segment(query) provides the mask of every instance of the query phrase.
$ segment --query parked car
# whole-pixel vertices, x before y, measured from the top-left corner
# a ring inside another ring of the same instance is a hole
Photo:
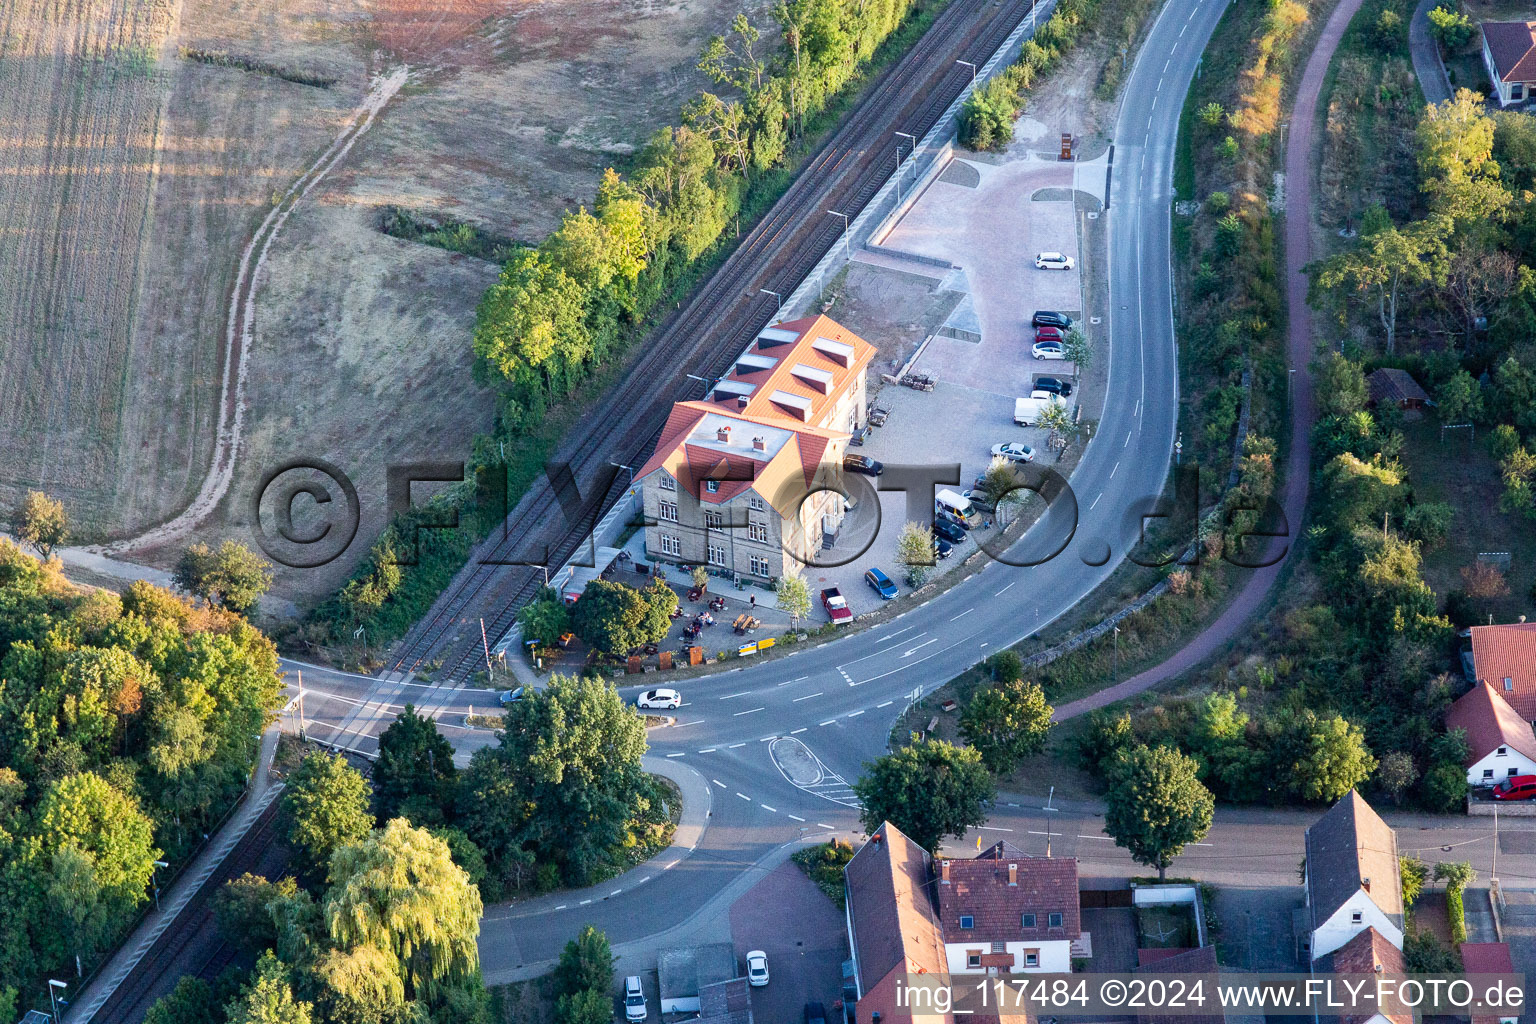
[[[880,595],[882,599],[889,600],[897,597],[897,586],[880,568],[871,568],[864,575],[866,583]]]
[[[501,691],[498,695],[499,703],[503,706],[508,706],[523,699],[524,693],[524,687],[515,687],[517,688]]]
[[[1496,800],[1526,800],[1536,798],[1536,775],[1518,775],[1506,778],[1493,788],[1491,796]]]
[[[641,693],[636,700],[636,706],[642,709],[675,709],[681,706],[681,695],[676,689],[654,689]]]
[[[816,1002],[810,1002],[805,1005],[804,1012],[804,1024],[827,1024],[827,1020],[823,1004]]]
[[[642,1022],[648,1019],[648,1009],[639,976],[630,976],[625,979],[624,990],[625,1017],[627,1022]]]
[[[843,465],[845,470],[878,477],[883,471],[883,463],[870,457],[856,454],[850,454],[844,456]]]
[[[1068,381],[1052,377],[1037,377],[1033,384],[1033,390],[1047,392],[1064,397],[1070,397],[1073,392],[1073,385]]]
[[[821,590],[821,602],[832,623],[836,625],[844,625],[851,624],[853,620],[853,614],[848,607],[846,600],[838,588],[834,587]]]
[[[1044,342],[1051,341],[1060,342],[1064,341],[1064,334],[1062,329],[1050,326],[1042,326],[1035,329],[1035,342]]]
[[[1076,264],[1074,258],[1059,252],[1051,251],[1038,253],[1034,261],[1036,269],[1072,270]]]
[[[1048,310],[1036,310],[1033,315],[1031,322],[1033,326],[1052,326],[1064,330],[1070,327],[1073,322],[1071,318],[1059,312]]]
[[[759,987],[766,986],[769,981],[769,973],[766,954],[763,950],[754,950],[748,952],[746,956],[748,983],[753,987]]]
[[[1032,346],[1032,354],[1036,359],[1055,360],[1062,360],[1066,358],[1064,346],[1058,341],[1039,341]]]
[[[935,553],[937,559],[944,559],[949,557],[953,552],[953,545],[947,540],[941,537],[934,537]]]
[[[938,537],[948,541],[953,544],[959,544],[964,542],[967,533],[960,526],[943,517],[936,517],[933,524],[932,531]]]
[[[1021,443],[1013,442],[992,445],[990,453],[994,458],[999,457],[1006,458],[1009,462],[1018,463],[1033,461],[1035,454],[1032,447]]]
[[[996,504],[992,496],[986,487],[986,482],[984,477],[978,479],[976,486],[965,491],[964,494],[974,507],[983,512],[995,512]]]

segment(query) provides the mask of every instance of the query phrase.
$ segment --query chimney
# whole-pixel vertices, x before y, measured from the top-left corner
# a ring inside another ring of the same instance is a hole
[[[730,439],[730,432],[731,428],[728,426],[722,426],[717,429],[717,440],[723,443],[728,443]]]
[[[1013,887],[1017,887],[1018,865],[1012,862],[1008,867],[1009,886]]]
[[[737,398],[738,409],[746,409],[749,404],[749,398],[744,395],[739,395]]]
[[[1362,887],[1366,892],[1370,892],[1371,888],[1371,881],[1369,877],[1362,877]]]
[[[950,884],[950,860],[943,860],[940,862],[941,868],[941,876],[944,884]]]
[[[755,451],[761,452],[765,451],[765,439],[760,436],[753,438],[752,444]]]

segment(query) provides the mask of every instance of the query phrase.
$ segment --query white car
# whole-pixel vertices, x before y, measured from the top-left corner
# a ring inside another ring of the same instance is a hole
[[[748,983],[753,987],[759,987],[766,986],[769,981],[769,974],[766,953],[760,949],[747,952],[746,958]]]
[[[673,689],[654,689],[640,694],[636,700],[636,707],[643,709],[675,709],[681,706],[681,697],[679,692]]]
[[[1074,258],[1059,252],[1052,251],[1040,252],[1035,259],[1035,267],[1039,269],[1072,270],[1075,266]]]
[[[1003,443],[991,446],[990,453],[994,458],[1001,457],[1011,462],[1031,462],[1035,456],[1033,449],[1027,445],[1019,443]]]
[[[642,1022],[648,1019],[648,1010],[642,988],[641,979],[637,976],[630,976],[625,979],[624,988],[625,1018],[629,1022]]]
[[[1058,341],[1041,341],[1032,344],[1032,354],[1036,359],[1051,360],[1062,360],[1066,358],[1064,346]]]

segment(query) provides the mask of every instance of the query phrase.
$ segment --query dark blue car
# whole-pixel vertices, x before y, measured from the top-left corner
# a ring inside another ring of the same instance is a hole
[[[878,568],[872,568],[865,573],[865,581],[886,601],[897,597],[897,587],[891,579]]]

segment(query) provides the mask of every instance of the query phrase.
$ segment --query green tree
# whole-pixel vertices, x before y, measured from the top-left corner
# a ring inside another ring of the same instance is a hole
[[[1395,805],[1400,805],[1405,794],[1418,779],[1418,772],[1412,756],[1404,751],[1391,751],[1382,755],[1377,772],[1377,783]]]
[[[1207,128],[1214,129],[1219,127],[1226,119],[1226,111],[1222,104],[1215,102],[1209,102],[1201,107],[1197,113],[1200,123]]]
[[[12,532],[19,540],[33,547],[44,560],[51,558],[55,548],[64,544],[70,535],[68,517],[62,501],[51,498],[41,491],[29,491],[12,514]]]
[[[1332,352],[1318,360],[1313,366],[1320,414],[1326,417],[1348,416],[1364,409],[1368,394],[1364,373],[1359,364],[1336,352]]]
[[[405,988],[394,952],[370,945],[360,945],[348,950],[330,949],[321,954],[312,968],[320,1017],[331,1024],[415,1024],[422,1018],[411,1012],[412,1006],[406,999]]]
[[[1039,684],[1015,679],[997,683],[977,692],[966,706],[960,721],[961,732],[969,745],[977,750],[989,771],[999,775],[1011,771],[1020,760],[1042,753],[1051,726],[1054,709],[1047,701]]]
[[[373,826],[368,783],[342,756],[317,751],[308,754],[289,779],[282,799],[288,841],[295,847],[307,873],[317,878],[323,877],[334,852],[367,836]]]
[[[651,635],[649,628],[652,604],[640,591],[624,584],[604,579],[596,579],[587,584],[573,609],[572,624],[575,631],[588,647],[612,657],[619,657],[646,642]]]
[[[1310,802],[1333,803],[1369,778],[1377,765],[1360,728],[1336,714],[1321,716],[1311,709],[1296,712],[1285,708],[1268,723],[1272,740],[1272,766],[1288,797]]]
[[[485,292],[478,307],[473,342],[475,355],[513,385],[529,404],[528,414],[533,416],[534,400],[568,390],[575,380],[575,371],[585,363],[591,340],[585,317],[587,296],[582,286],[549,256],[538,250],[524,250],[504,265],[499,281]]]
[[[1061,443],[1064,449],[1066,443],[1076,436],[1078,429],[1076,422],[1064,403],[1052,402],[1043,409],[1038,420],[1038,426],[1046,428],[1049,432],[1048,445],[1054,447]]]
[[[1080,325],[1072,325],[1063,337],[1063,347],[1065,358],[1073,364],[1075,378],[1088,371],[1093,362],[1094,352],[1086,333]]]
[[[103,901],[121,913],[148,899],[147,889],[156,859],[162,854],[154,845],[151,825],[136,799],[115,788],[98,774],[86,773],[68,776],[49,786],[37,808],[37,835],[43,850],[51,856],[62,849],[75,849],[86,856]]]
[[[221,935],[233,945],[259,950],[275,946],[277,939],[277,925],[273,910],[279,902],[293,897],[297,890],[297,884],[291,876],[273,883],[264,877],[247,872],[223,884],[214,902],[215,916]]]
[[[1402,48],[1404,39],[1402,18],[1397,12],[1389,8],[1383,8],[1372,25],[1372,42],[1382,53],[1393,54]]]
[[[610,1024],[613,1018],[612,1000],[607,992],[590,989],[579,992],[560,995],[557,999],[555,1017],[556,1024]]]
[[[177,983],[174,989],[158,1000],[146,1011],[143,1024],[209,1024],[222,1019],[224,1009],[209,983],[192,975],[185,975]]]
[[[173,574],[176,585],[187,592],[242,615],[248,612],[269,587],[273,579],[271,566],[243,544],[226,539],[215,552],[203,543],[192,544],[182,555]]]
[[[394,956],[409,996],[435,1001],[450,989],[478,982],[478,955],[476,944],[483,904],[465,872],[453,862],[447,845],[426,831],[397,818],[362,841],[338,849],[331,861],[331,883],[322,906],[329,937],[338,949],[349,951],[368,946]]]
[[[641,625],[642,643],[658,643],[665,638],[671,626],[672,616],[679,604],[678,596],[664,580],[657,578],[641,593],[647,607]]]
[[[1482,412],[1482,402],[1481,387],[1478,381],[1464,369],[1460,369],[1441,386],[1438,393],[1438,400],[1441,422],[1447,424],[1458,424],[1467,422],[1480,416]]]
[[[569,611],[557,593],[545,588],[536,599],[524,606],[518,614],[518,620],[522,627],[523,639],[536,641],[543,646],[554,646],[562,635],[570,630],[571,626]]]
[[[1461,226],[1500,218],[1513,199],[1500,180],[1499,164],[1492,159],[1494,125],[1479,94],[1463,88],[1458,90],[1453,98],[1428,106],[1417,127],[1421,190],[1429,195],[1431,208],[1438,215],[1452,219]]]
[[[887,820],[923,848],[933,853],[945,836],[962,837],[967,830],[984,822],[995,797],[996,787],[977,751],[934,739],[915,739],[911,744],[865,765],[862,777],[852,786],[861,803],[861,822],[867,832],[874,832]]]
[[[1002,76],[989,80],[973,90],[962,107],[959,120],[958,137],[961,145],[976,150],[1004,150],[1013,138],[1013,126],[1019,112],[1018,94]]]
[[[1213,818],[1214,798],[1198,778],[1198,766],[1193,760],[1171,748],[1138,746],[1117,754],[1106,775],[1110,784],[1106,799],[1105,831],[1140,864],[1157,868],[1160,881],[1165,879],[1167,867],[1186,845],[1200,841],[1208,832]]]
[[[613,967],[616,960],[606,935],[591,925],[585,925],[576,938],[568,941],[561,953],[555,974],[558,990],[563,994],[574,994],[589,990],[596,990],[606,994],[612,983]]]
[[[1424,862],[1414,857],[1404,855],[1399,857],[1402,899],[1405,907],[1411,908],[1420,895],[1429,876],[1429,868]]]
[[[926,523],[909,522],[904,524],[898,536],[895,555],[897,563],[903,566],[908,583],[914,587],[920,587],[927,581],[936,563],[936,543],[931,529]]]
[[[1442,5],[1434,8],[1428,13],[1431,35],[1444,51],[1453,51],[1460,48],[1471,38],[1474,28],[1470,19],[1459,11]]]
[[[228,1024],[310,1024],[313,1019],[313,1004],[297,999],[294,993],[288,968],[269,951],[258,960],[250,980],[238,996],[227,1005],[226,1010]]]
[[[1428,221],[1401,229],[1389,227],[1361,238],[1354,249],[1335,255],[1307,267],[1317,289],[1325,293],[1344,294],[1346,289],[1374,298],[1385,337],[1385,351],[1389,356],[1395,352],[1397,319],[1403,292],[1414,287],[1444,280],[1446,225],[1438,221]]]
[[[431,718],[417,714],[413,705],[408,703],[401,713],[379,737],[379,755],[373,770],[373,792],[379,820],[385,821],[404,815],[417,825],[440,824],[451,810],[455,789],[456,775],[452,747]]]
[[[798,568],[793,568],[780,578],[776,592],[778,608],[790,616],[792,629],[797,629],[800,621],[809,615],[811,607],[811,592],[803,574]]]

